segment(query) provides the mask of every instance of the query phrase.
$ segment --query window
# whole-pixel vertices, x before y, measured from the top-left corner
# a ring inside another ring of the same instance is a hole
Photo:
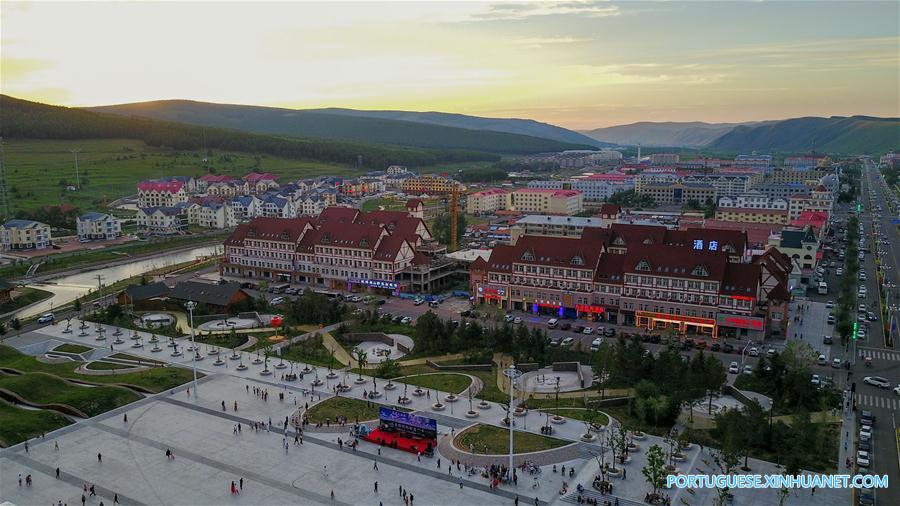
[[[650,271],[651,269],[647,261],[646,260],[642,260],[636,265],[635,270],[644,271]]]
[[[692,271],[692,275],[699,276],[703,276],[705,277],[709,275],[707,270],[704,266],[700,265],[697,265]]]

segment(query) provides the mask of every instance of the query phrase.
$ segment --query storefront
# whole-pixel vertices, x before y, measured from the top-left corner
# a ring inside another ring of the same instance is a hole
[[[719,335],[724,338],[736,338],[743,339],[747,338],[756,339],[760,339],[764,337],[765,333],[765,318],[742,315],[736,315],[724,313],[717,314],[716,322],[719,327]]]
[[[524,301],[524,310],[525,310],[534,314],[550,317],[555,317],[557,318],[565,316],[566,310],[564,306],[550,301],[538,300],[526,301]]]
[[[677,315],[644,311],[635,311],[636,322],[636,326],[644,328],[651,331],[662,331],[672,328],[681,335],[685,335],[690,333],[709,336],[714,339],[717,338],[717,323],[715,319],[686,316]]]
[[[504,309],[507,309],[506,294],[506,289],[498,287],[479,286],[477,291],[479,302],[498,306]],[[521,309],[521,307],[517,307],[516,309]]]
[[[575,308],[576,312],[576,317],[593,322],[603,322],[616,323],[617,314],[614,312],[603,306],[583,304],[577,304]]]

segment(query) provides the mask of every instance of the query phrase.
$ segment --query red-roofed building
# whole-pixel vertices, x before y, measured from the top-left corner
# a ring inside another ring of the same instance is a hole
[[[800,228],[802,229],[808,225],[812,227],[816,235],[821,239],[824,230],[829,220],[829,213],[822,211],[802,211],[796,219],[790,222],[790,226]]]
[[[178,180],[145,180],[137,184],[138,194],[138,208],[157,207],[171,207],[183,202],[187,202],[189,197],[189,193],[183,182]]]
[[[269,172],[261,173],[251,172],[241,178],[246,184],[248,192],[255,194],[262,194],[272,188],[276,188],[280,185],[277,182],[277,177]]]
[[[422,200],[413,198],[415,199],[410,199],[406,202],[405,207],[408,214],[413,217],[421,219],[424,219],[424,204]]]
[[[423,220],[411,216],[404,212],[384,211],[364,213],[352,208],[328,207],[315,219],[305,217],[293,219],[273,218],[258,218],[238,227],[225,243],[225,255],[220,269],[223,275],[269,281],[305,284],[314,288],[347,291],[365,291],[370,288],[395,292],[407,291],[428,292],[449,282],[453,273],[452,262],[444,257],[445,247],[434,242]]]

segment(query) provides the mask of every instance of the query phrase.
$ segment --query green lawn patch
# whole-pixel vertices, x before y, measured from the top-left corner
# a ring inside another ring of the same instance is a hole
[[[113,370],[126,369],[136,367],[136,365],[127,365],[118,363],[101,361],[88,362],[85,366],[85,368],[91,370]]]
[[[370,404],[362,400],[344,397],[332,397],[321,402],[308,409],[307,414],[311,423],[325,423],[328,421],[335,423],[339,416],[345,417],[347,421],[351,423],[373,420],[378,419],[380,405],[375,403]],[[400,407],[400,411],[410,411]]]
[[[0,387],[15,393],[27,401],[40,404],[64,404],[77,409],[90,416],[95,416],[118,407],[135,401],[141,398],[137,393],[122,387],[112,386],[100,386],[96,387],[78,386],[68,383],[53,375],[42,373],[28,373],[19,375],[0,375]]]
[[[18,408],[0,399],[0,446],[7,447],[21,442],[44,433],[49,432],[68,425],[72,423],[64,416],[56,412],[45,410],[34,410]]]
[[[472,451],[476,454],[486,454],[490,455],[509,454],[509,433],[508,429],[490,425],[478,424],[476,427],[461,434],[454,441],[455,446],[465,451]],[[525,453],[548,450],[571,444],[572,442],[527,432],[515,431],[514,436],[514,453]]]
[[[249,339],[248,334],[230,333],[225,334],[214,334],[196,335],[195,340],[200,343],[231,349],[236,348],[246,343]]]
[[[436,374],[429,374],[407,377],[398,379],[398,381],[423,388],[436,390],[458,394],[465,390],[471,383],[471,378],[462,374],[444,373],[438,373]]]
[[[165,362],[160,361],[132,355],[124,353],[116,353],[109,356],[109,358],[139,362],[142,364],[147,364],[164,365]]]
[[[58,346],[53,349],[53,351],[78,354],[84,353],[90,351],[92,348],[86,346],[75,344],[66,343]]]
[[[83,362],[75,362],[60,364],[48,364],[40,362],[33,357],[25,355],[6,345],[0,345],[0,367],[5,367],[24,372],[42,372],[69,379],[75,379],[83,382],[104,384],[119,383],[130,384],[142,387],[152,392],[160,392],[180,385],[192,380],[192,372],[187,369],[175,367],[160,367],[138,372],[106,376],[96,376],[79,374],[74,371]],[[198,377],[203,376],[198,373]]]
[[[377,198],[366,200],[360,209],[365,212],[381,210],[382,206],[384,210],[405,210],[405,200],[384,197],[386,198]]]
[[[540,410],[549,413],[552,415],[557,415],[582,421],[586,421],[586,415],[588,411],[584,409],[562,408],[557,409],[553,408]],[[609,417],[602,413],[598,413],[597,418],[594,423],[605,425],[609,423]]]
[[[53,292],[27,287],[20,287],[13,290],[17,294],[13,300],[0,304],[0,314],[5,314],[11,312],[53,296]]]
[[[297,362],[301,362],[323,367],[327,367],[332,364],[336,367],[342,367],[335,359],[332,363],[332,355],[328,349],[319,341],[313,341],[314,338],[309,338],[307,342],[303,342],[293,343],[281,348],[281,357],[287,360]]]

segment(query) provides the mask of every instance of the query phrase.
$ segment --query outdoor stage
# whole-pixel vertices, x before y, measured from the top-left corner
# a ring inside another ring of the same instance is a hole
[[[418,438],[397,432],[389,432],[376,428],[367,435],[362,438],[372,443],[384,446],[401,450],[416,454],[420,452],[425,455],[428,448],[434,449],[437,442],[433,439]]]

